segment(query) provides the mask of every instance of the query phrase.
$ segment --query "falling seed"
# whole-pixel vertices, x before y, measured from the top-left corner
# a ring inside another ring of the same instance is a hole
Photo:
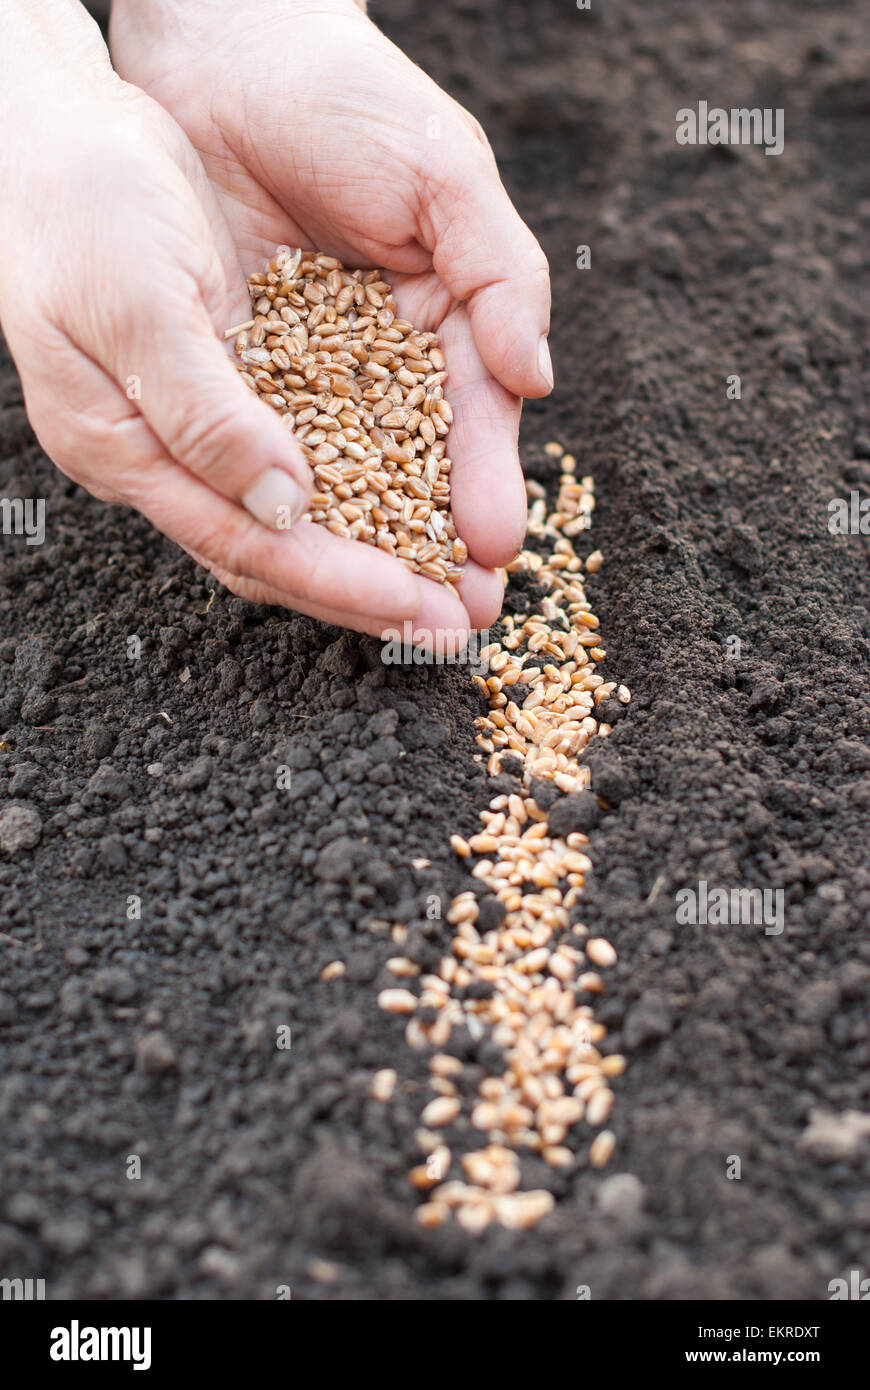
[[[450,1169],[452,1158],[450,1149],[442,1143],[438,1143],[428,1154],[426,1162],[427,1169],[438,1182],[443,1181]]]
[[[551,1166],[558,1167],[566,1167],[571,1165],[574,1160],[574,1156],[571,1150],[563,1146],[549,1146],[542,1149],[541,1157]]]
[[[408,1046],[415,1050],[420,1050],[424,1048],[428,1045],[428,1038],[427,1031],[417,1018],[411,1018],[406,1026],[405,1035],[405,1040]]]
[[[472,1112],[471,1121],[474,1127],[481,1130],[493,1130],[497,1125],[499,1114],[497,1106],[490,1103],[484,1102],[477,1105]]]
[[[604,984],[600,975],[595,972],[584,972],[577,980],[577,984],[578,988],[589,993],[598,994],[604,992]]]

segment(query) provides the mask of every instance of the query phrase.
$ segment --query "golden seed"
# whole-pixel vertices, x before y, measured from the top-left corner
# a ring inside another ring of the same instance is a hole
[[[382,1069],[375,1073],[372,1079],[370,1091],[372,1098],[382,1102],[388,1102],[394,1093],[397,1080],[397,1073],[391,1069]]]
[[[522,1193],[516,1193],[500,1199],[498,1207],[498,1220],[509,1229],[526,1229],[534,1225],[552,1210],[555,1204],[552,1194],[543,1190],[533,1190]]]
[[[417,1050],[427,1047],[429,1039],[427,1031],[417,1018],[411,1018],[408,1023],[405,1030],[405,1040],[408,1046],[415,1050]]]
[[[599,1133],[591,1144],[589,1152],[589,1159],[592,1166],[596,1168],[605,1167],[613,1153],[615,1146],[615,1135],[610,1130],[604,1130]]]
[[[446,914],[446,919],[451,925],[472,922],[477,918],[479,910],[477,902],[472,894],[458,896]]]
[[[415,1215],[416,1219],[420,1225],[427,1229],[432,1229],[441,1225],[449,1215],[449,1207],[442,1202],[430,1201],[417,1208]]]
[[[547,541],[541,554],[526,548],[505,569],[534,575],[542,593],[533,609],[503,618],[501,637],[477,653],[487,675],[471,677],[487,701],[487,715],[473,720],[479,761],[495,777],[509,752],[522,762],[522,789],[493,797],[480,815],[482,829],[468,839],[453,834],[450,845],[461,859],[480,856],[470,873],[499,902],[501,914],[487,928],[476,893],[460,892],[445,913],[454,935],[436,975],[423,977],[420,1004],[438,1009],[436,1024],[407,1023],[406,1036],[413,1046],[448,1047],[452,1029],[461,1023],[476,1040],[488,1035],[504,1050],[504,1074],[484,1076],[470,1121],[492,1141],[461,1160],[467,1182],[445,1182],[434,1191],[420,1222],[439,1225],[451,1210],[464,1230],[478,1234],[494,1220],[513,1230],[532,1226],[554,1206],[550,1193],[519,1192],[520,1168],[514,1149],[529,1148],[554,1167],[572,1167],[576,1158],[564,1140],[584,1115],[594,1128],[607,1122],[615,1099],[609,1084],[626,1066],[622,1057],[603,1058],[597,1048],[608,1033],[588,1005],[577,1005],[576,988],[596,996],[604,987],[597,970],[581,970],[584,954],[568,942],[583,943],[589,963],[603,968],[618,960],[612,945],[569,918],[592,868],[586,835],[550,836],[547,814],[528,793],[532,777],[550,779],[561,793],[574,793],[590,786],[590,771],[578,761],[589,740],[610,733],[594,716],[595,708],[613,695],[627,704],[631,693],[596,672],[606,653],[583,586],[583,565],[572,539],[587,527],[595,503],[591,478],[578,478],[576,460],[553,441],[546,452],[562,466],[556,509],[548,514],[546,489],[529,482],[529,535]],[[405,361],[387,395],[378,372],[369,373],[373,441],[387,460],[412,469],[409,489],[392,472],[366,501],[356,489],[326,497],[320,510],[330,524],[378,523],[375,500],[395,513],[397,550],[425,574],[429,564],[442,565],[433,537],[414,540],[417,517],[411,497],[444,496],[438,460],[447,468],[441,431],[451,418],[439,390],[442,368],[426,335],[411,336],[398,320],[375,324],[368,318],[365,361],[389,371],[395,359]],[[437,1144],[437,1131],[461,1114],[453,1078],[463,1065],[443,1051],[430,1060],[430,1087],[439,1094],[424,1107],[419,1138],[426,1154]],[[312,450],[341,445],[336,423],[320,405],[307,420]],[[588,1151],[591,1166],[605,1166],[616,1142],[611,1131],[600,1131]],[[438,439],[417,459],[406,443],[415,428],[414,411],[427,423],[418,437]],[[335,479],[317,473],[319,487],[343,488],[348,460],[317,465],[338,471]],[[434,1182],[431,1165],[420,1165],[411,1180],[427,1191]],[[320,343],[333,341],[328,325],[315,318],[320,306],[308,314]],[[458,992],[478,982],[492,992],[463,998]],[[588,556],[584,569],[593,574],[603,562],[599,550]],[[399,977],[407,970],[404,956],[390,961]],[[356,438],[353,415],[337,422]],[[453,533],[453,561],[465,559]],[[523,699],[511,699],[518,684],[527,687]],[[376,280],[360,278],[366,294]],[[271,352],[281,343],[265,340]]]
[[[490,1206],[481,1204],[471,1205],[467,1204],[458,1207],[456,1221],[467,1231],[472,1234],[478,1234],[488,1226],[493,1218],[494,1212]]]
[[[602,1059],[601,1070],[604,1075],[610,1078],[616,1078],[623,1074],[627,1065],[625,1057],[618,1054],[613,1054]]]
[[[618,959],[616,951],[610,943],[602,938],[591,938],[586,943],[586,954],[593,963],[600,967],[606,967],[614,965]]]
[[[395,976],[402,978],[412,977],[417,976],[420,972],[420,967],[410,960],[404,957],[394,957],[387,960],[386,965],[386,969]]]
[[[385,989],[379,993],[377,1002],[380,1008],[385,1011],[396,1014],[410,1014],[416,1010],[418,1002],[417,998],[407,990],[399,989]]]
[[[422,1112],[421,1119],[424,1125],[438,1128],[449,1124],[457,1117],[461,1110],[461,1102],[458,1098],[440,1096],[427,1104]]]
[[[439,1076],[446,1077],[459,1074],[462,1070],[462,1064],[458,1059],[446,1054],[437,1054],[430,1059],[429,1067],[431,1071]]]
[[[467,546],[457,535],[450,510],[450,462],[444,451],[453,413],[442,392],[445,361],[434,334],[417,332],[409,322],[396,318],[390,286],[380,273],[348,272],[335,257],[314,256],[283,248],[270,260],[268,272],[250,275],[249,288],[255,317],[226,331],[234,339],[238,368],[246,384],[268,402],[294,432],[314,467],[319,489],[310,512],[312,520],[340,536],[372,544],[443,584],[454,586],[467,559]],[[364,506],[354,499],[369,488],[381,504]]]
[[[443,1182],[451,1164],[451,1157],[450,1150],[443,1145],[438,1145],[428,1154],[425,1164],[414,1166],[409,1175],[409,1179],[414,1187],[422,1191],[428,1191]]]
[[[471,837],[469,841],[469,846],[474,853],[492,853],[498,850],[499,846],[497,838],[493,835],[482,833]]]
[[[586,1104],[585,1117],[590,1126],[597,1127],[606,1122],[610,1115],[614,1101],[614,1093],[606,1088],[600,1088],[588,1100]]]

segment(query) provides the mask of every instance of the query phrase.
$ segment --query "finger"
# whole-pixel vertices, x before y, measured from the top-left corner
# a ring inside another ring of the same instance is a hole
[[[244,385],[217,339],[203,310],[198,317],[178,326],[170,339],[176,346],[175,352],[154,353],[151,340],[141,342],[142,370],[142,413],[170,456],[198,479],[230,500],[240,503],[257,520],[271,529],[284,529],[298,520],[308,507],[313,479],[300,447],[273,409]]]
[[[449,635],[455,637],[454,646],[457,651],[463,650],[469,639],[471,625],[465,607],[448,593],[448,604],[443,603],[441,587],[428,580],[421,580],[422,599],[420,611],[415,619],[403,621],[400,625],[385,625],[383,620],[366,618],[346,608],[333,608],[322,605],[303,604],[284,592],[260,581],[247,579],[210,564],[204,556],[191,550],[190,554],[204,568],[210,571],[228,589],[251,602],[291,608],[332,625],[348,628],[387,640],[398,640],[407,645],[425,645],[436,651],[439,641],[446,647]]]
[[[454,297],[468,305],[475,340],[485,365],[506,389],[519,396],[538,397],[548,394],[554,384],[547,339],[550,316],[549,268],[541,247],[516,212],[502,184],[492,154],[468,132],[458,151],[455,141],[438,141],[444,149],[442,169],[425,168],[421,210],[421,238],[432,253],[435,271]]]
[[[206,557],[210,565],[255,584],[266,585],[276,596],[274,601],[314,617],[329,611],[342,614],[344,625],[371,632],[384,625],[416,619],[422,608],[421,582],[400,562],[370,546],[336,536],[313,523],[304,523],[283,535],[272,533],[167,460],[162,467],[153,465],[134,489],[125,488],[125,497],[159,529],[184,548]]]
[[[462,578],[457,586],[461,598],[467,612],[472,629],[482,631],[498,621],[502,610],[504,595],[504,571],[499,569],[486,569],[470,560],[465,566]]]
[[[326,528],[305,522],[282,534],[267,530],[241,510],[201,484],[168,459],[162,466],[154,464],[137,485],[125,487],[125,496],[162,531],[185,548],[199,552],[230,573],[269,584],[283,595],[282,603],[310,614],[326,607],[385,623],[415,619],[422,607],[421,583],[402,562],[371,546],[333,535]]]
[[[253,602],[293,608],[319,620],[387,639],[397,639],[407,646],[423,646],[435,652],[463,651],[468,642],[471,630],[483,631],[500,617],[505,584],[500,571],[485,570],[470,561],[458,586],[461,603],[446,589],[430,580],[420,580],[422,598],[420,611],[415,618],[390,627],[377,619],[368,619],[348,609],[307,604],[270,585],[235,575],[210,563],[205,556],[189,549],[194,559],[218,578],[228,589]]]
[[[336,536],[307,521],[286,532],[271,531],[167,457],[158,439],[103,369],[80,354],[65,358],[64,409],[59,411],[57,391],[38,386],[27,398],[43,446],[63,469],[94,492],[133,505],[177,543],[206,557],[211,565],[253,581],[268,584],[284,595],[282,602],[307,612],[326,607],[387,624],[416,619],[423,609],[423,583],[402,562],[373,547]]]
[[[423,646],[434,651],[449,650],[462,651],[468,643],[472,624],[463,600],[443,585],[406,571],[416,585],[418,604],[416,613],[395,606],[389,613],[387,596],[378,604],[379,612],[372,615],[360,608],[355,594],[353,607],[347,604],[348,594],[330,594],[331,603],[318,599],[238,573],[216,564],[193,546],[180,543],[194,558],[234,592],[254,602],[286,607],[323,621],[387,639],[398,640],[407,646]],[[332,536],[322,528],[313,525],[302,528],[316,533],[315,540],[338,541],[338,546],[363,553],[359,558],[360,567],[366,566],[366,553],[375,549],[359,541],[345,540]],[[471,592],[477,609],[483,611],[477,595]],[[400,568],[407,569],[400,561],[391,561]]]
[[[138,294],[133,286],[115,313],[108,336],[104,325],[86,326],[78,346],[105,369],[129,394],[167,453],[199,481],[244,507],[251,516],[272,529],[284,529],[306,512],[312,489],[312,476],[299,445],[273,409],[246,387],[217,335],[195,280],[175,267],[155,268],[149,261],[149,280],[155,276],[160,284],[159,295]],[[228,288],[225,298],[228,318],[235,294]]]
[[[451,506],[459,533],[468,546],[470,555],[485,568],[506,566],[524,542],[527,512],[525,487],[518,452],[518,436],[521,402],[494,379],[482,361],[472,334],[467,310],[462,305],[446,318],[439,335],[450,372],[446,390],[454,415],[448,442],[451,463]]]

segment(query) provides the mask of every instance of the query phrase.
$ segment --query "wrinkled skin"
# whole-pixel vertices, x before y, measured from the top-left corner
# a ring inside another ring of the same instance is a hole
[[[20,96],[28,111],[28,138],[0,156],[7,198],[0,216],[0,319],[22,376],[28,410],[42,444],[62,469],[98,496],[138,507],[236,592],[372,633],[411,618],[418,633],[486,626],[500,611],[502,567],[520,545],[526,504],[515,446],[520,396],[545,394],[550,384],[537,356],[550,311],[546,262],[503,191],[489,150],[476,124],[378,32],[350,0],[308,5],[266,0],[250,9],[211,0],[115,0],[111,38],[118,76],[111,71],[99,36],[86,21],[77,33],[78,55],[70,60],[68,35],[54,70],[28,81]],[[461,588],[462,601],[378,551],[301,522],[288,532],[270,530],[243,505],[265,467],[283,469],[307,496],[311,478],[300,449],[275,416],[242,385],[217,334],[249,314],[244,278],[281,244],[317,246],[352,264],[379,264],[390,273],[403,315],[440,333],[449,364],[448,394],[457,416],[450,438],[454,514],[471,556]],[[34,220],[49,185],[52,203]]]

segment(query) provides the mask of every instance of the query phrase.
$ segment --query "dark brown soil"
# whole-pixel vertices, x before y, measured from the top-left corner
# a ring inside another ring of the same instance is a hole
[[[616,1155],[604,1174],[588,1169],[581,1133],[576,1172],[556,1176],[528,1160],[526,1179],[551,1184],[561,1200],[532,1233],[420,1231],[407,1181],[426,1068],[374,1003],[391,947],[372,919],[408,921],[411,955],[436,960],[450,930],[425,916],[429,894],[446,899],[462,880],[445,845],[451,830],[470,831],[490,786],[472,754],[477,698],[463,670],[384,669],[377,644],[231,598],[139,519],[92,501],[52,470],[31,437],[8,356],[0,369],[0,495],[47,499],[46,545],[0,538],[0,815],[12,800],[40,816],[40,843],[0,859],[0,1275],[46,1277],[50,1297],[274,1298],[281,1284],[301,1298],[571,1298],[582,1283],[598,1298],[827,1298],[830,1278],[870,1265],[870,1143],[839,1155],[800,1146],[812,1111],[870,1111],[870,624],[867,538],[830,535],[827,502],[870,490],[870,204],[868,44],[859,4],[742,0],[720,7],[642,0],[578,11],[565,0],[433,5],[387,0],[373,7],[384,28],[485,122],[516,200],[552,259],[557,396],[526,411],[524,438],[529,470],[547,478],[540,444],[555,436],[573,448],[599,488],[594,536],[607,562],[589,588],[605,631],[609,671],[635,694],[609,740],[590,756],[596,790],[611,806],[590,841],[596,867],[583,918],[620,950],[600,1012],[632,1065],[618,1086]],[[675,145],[675,110],[702,101],[785,109],[785,153]],[[701,881],[785,892],[785,928],[677,926],[674,894]],[[396,1065],[403,1083],[387,1108],[366,1098],[372,1070]],[[467,1039],[470,1085],[494,1059]],[[344,978],[322,984],[318,972],[336,957],[348,962]],[[276,788],[277,764],[294,768],[292,792]],[[726,377],[740,374],[742,399],[726,399]],[[275,1049],[279,1026],[292,1027],[292,1050]],[[639,1191],[607,1182],[617,1173],[637,1175]],[[575,268],[579,244],[591,246],[592,269]],[[141,1156],[142,1179],[128,1179],[128,1155]],[[141,659],[127,659],[128,635],[142,638]],[[141,898],[141,920],[127,919],[130,895]]]

